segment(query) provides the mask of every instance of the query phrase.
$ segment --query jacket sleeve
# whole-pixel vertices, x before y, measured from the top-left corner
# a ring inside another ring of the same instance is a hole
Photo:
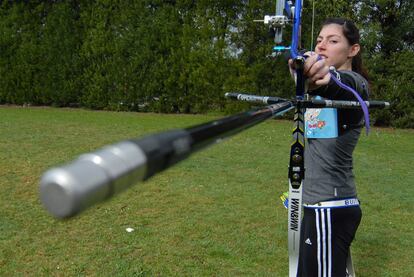
[[[344,84],[354,89],[360,95],[363,100],[368,100],[368,83],[362,76],[355,72],[351,71],[339,71],[331,70],[331,73],[335,76]],[[339,100],[358,101],[352,92],[342,88],[331,78],[331,79],[328,85],[322,86],[315,90],[307,92],[311,95],[318,95],[327,99],[334,100]]]

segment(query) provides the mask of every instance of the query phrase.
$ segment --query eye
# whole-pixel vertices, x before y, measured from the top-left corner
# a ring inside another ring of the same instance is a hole
[[[330,40],[329,42],[333,44],[335,44],[339,42],[336,40]]]

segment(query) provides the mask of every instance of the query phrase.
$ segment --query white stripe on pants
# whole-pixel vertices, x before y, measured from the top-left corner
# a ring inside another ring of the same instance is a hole
[[[317,244],[317,249],[318,271],[318,277],[331,277],[332,267],[332,247],[331,242],[332,238],[331,221],[331,209],[330,208],[326,209],[315,209],[316,222]]]

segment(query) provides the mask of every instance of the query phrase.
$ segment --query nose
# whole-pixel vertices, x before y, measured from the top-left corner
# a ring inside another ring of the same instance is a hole
[[[325,50],[326,48],[326,44],[325,40],[321,40],[318,44],[317,42],[316,49],[317,50]]]

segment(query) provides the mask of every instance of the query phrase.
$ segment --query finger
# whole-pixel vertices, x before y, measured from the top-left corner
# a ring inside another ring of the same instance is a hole
[[[308,58],[312,56],[317,55],[315,52],[311,51],[308,51],[306,52],[302,55],[306,58]]]
[[[306,60],[304,69],[305,75],[309,75],[308,74],[312,69],[318,61],[318,55],[314,55],[310,57]]]
[[[324,62],[319,61],[315,61],[309,69],[306,75],[311,78],[316,74],[322,70],[324,66]]]
[[[324,61],[316,61],[308,71],[306,74],[307,77],[312,79],[313,78],[317,75],[319,75],[315,78],[320,78],[326,74],[329,70],[329,69],[325,63]]]
[[[322,78],[318,80],[317,80],[313,83],[316,83],[314,84],[320,86],[327,85],[329,84],[331,76],[328,71],[328,74],[327,74]]]
[[[329,73],[329,68],[327,66],[323,66],[325,67],[322,67],[312,75],[309,78],[314,81],[320,80],[321,79],[325,77],[327,73],[328,75]]]
[[[316,61],[312,68],[310,69],[309,74],[310,76],[314,75],[318,73],[320,73],[324,75],[329,72],[329,67],[325,60],[318,60],[320,61]]]
[[[295,65],[292,59],[289,59],[288,61],[289,69],[291,76],[294,77],[295,73]]]
[[[310,79],[314,82],[315,82],[324,78],[325,78],[325,77],[329,72],[322,70],[313,75]]]

